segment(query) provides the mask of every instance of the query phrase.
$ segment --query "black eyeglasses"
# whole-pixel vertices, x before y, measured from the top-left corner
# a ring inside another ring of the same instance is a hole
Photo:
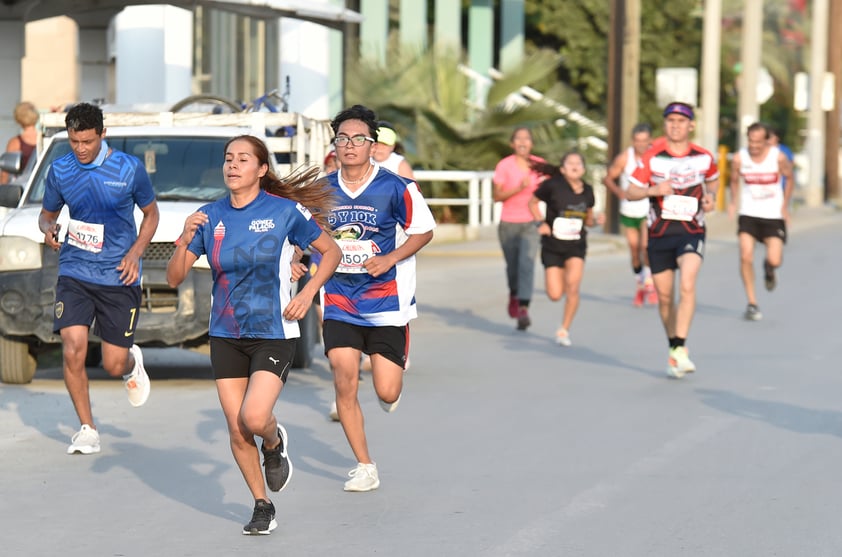
[[[358,147],[364,145],[366,141],[374,142],[374,139],[370,137],[362,135],[356,135],[352,137],[344,136],[338,136],[334,138],[333,143],[338,147],[342,147],[347,146],[349,142],[353,145]]]

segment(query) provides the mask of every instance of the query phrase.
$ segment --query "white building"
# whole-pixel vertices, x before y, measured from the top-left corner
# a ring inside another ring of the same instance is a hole
[[[6,78],[0,86],[0,142],[18,132],[12,117],[13,106],[21,100],[29,100],[45,112],[74,102],[99,100],[119,106],[145,106],[151,109],[165,109],[190,94],[207,93],[247,102],[275,88],[283,92],[289,79],[289,109],[316,118],[328,118],[342,107],[343,31],[363,18],[346,8],[344,0],[308,0],[305,8],[303,2],[288,0],[173,1],[166,4],[153,4],[142,0],[126,1],[93,0],[73,2],[73,12],[60,0],[6,0],[0,8],[0,69]]]

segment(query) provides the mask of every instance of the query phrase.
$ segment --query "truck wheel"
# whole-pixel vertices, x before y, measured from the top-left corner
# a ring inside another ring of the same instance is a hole
[[[30,354],[28,343],[8,337],[0,336],[0,380],[5,383],[14,384],[26,384],[31,382],[34,376],[36,369],[36,358]]]
[[[311,366],[315,350],[316,339],[318,335],[318,317],[314,305],[312,305],[303,319],[299,320],[299,325],[301,336],[298,341],[292,364],[292,368],[308,368]]]

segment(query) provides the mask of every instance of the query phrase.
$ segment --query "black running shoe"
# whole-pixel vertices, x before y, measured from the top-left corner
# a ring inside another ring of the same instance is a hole
[[[267,485],[271,491],[277,492],[282,490],[288,483],[293,471],[293,467],[287,453],[287,447],[288,441],[286,429],[278,423],[278,435],[280,439],[280,443],[275,449],[266,449],[264,445],[261,449],[264,456],[264,465]]]
[[[278,526],[275,518],[275,508],[272,502],[262,499],[256,500],[252,517],[249,523],[243,527],[243,535],[267,535]]]
[[[767,291],[772,291],[776,286],[776,282],[775,269],[768,261],[764,261],[764,275],[765,287]]]
[[[531,324],[531,320],[528,311],[526,307],[521,307],[518,309],[517,320],[517,330],[526,330]]]

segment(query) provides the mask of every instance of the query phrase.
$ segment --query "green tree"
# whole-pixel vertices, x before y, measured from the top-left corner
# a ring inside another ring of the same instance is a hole
[[[580,135],[577,127],[572,125],[559,126],[556,122],[562,114],[553,105],[545,102],[527,102],[517,94],[522,87],[544,82],[553,75],[560,61],[559,55],[547,50],[537,50],[527,57],[520,69],[489,85],[484,107],[470,102],[473,84],[461,65],[461,53],[431,50],[423,52],[403,47],[393,40],[389,49],[389,58],[384,65],[372,60],[358,60],[349,69],[350,74],[365,77],[348,81],[346,97],[349,104],[360,103],[372,108],[381,119],[392,121],[397,129],[408,160],[413,167],[422,169],[491,170],[502,157],[510,154],[509,140],[512,130],[519,126],[528,126],[535,136],[536,152],[550,160],[559,160],[562,153],[576,146]],[[436,183],[421,186],[431,197],[467,197],[465,183]],[[551,102],[563,102],[577,99],[574,92],[557,83],[544,94]],[[443,221],[458,218],[456,214],[438,215]]]
[[[557,78],[577,91],[587,110],[596,112],[603,120],[606,115],[608,84],[607,68],[610,27],[610,3],[605,0],[526,0],[527,28],[526,35],[529,48],[553,48],[561,54],[562,59]],[[640,91],[640,119],[655,124],[660,123],[660,109],[656,97],[656,72],[659,67],[699,67],[701,38],[701,20],[693,15],[697,0],[674,0],[668,3],[657,0],[641,0]]]

